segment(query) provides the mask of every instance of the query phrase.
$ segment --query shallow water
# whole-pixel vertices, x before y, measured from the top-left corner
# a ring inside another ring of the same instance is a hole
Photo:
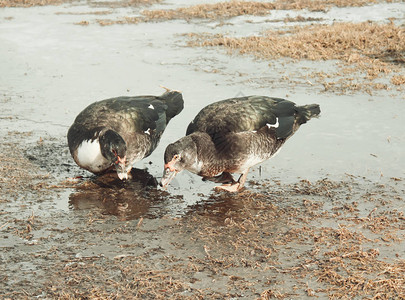
[[[94,101],[122,95],[159,94],[163,92],[159,85],[183,91],[185,108],[181,115],[170,122],[159,147],[152,156],[137,164],[138,168],[148,167],[154,176],[160,176],[164,146],[183,135],[188,123],[201,108],[214,101],[241,95],[258,94],[285,97],[299,104],[320,103],[322,110],[321,118],[302,126],[298,133],[288,142],[277,157],[262,165],[261,178],[284,177],[318,177],[327,174],[332,176],[347,173],[376,178],[382,173],[386,176],[402,177],[404,173],[401,167],[404,162],[403,151],[405,140],[402,128],[403,119],[399,112],[404,111],[403,97],[394,91],[374,96],[364,95],[337,95],[319,94],[310,89],[297,86],[288,87],[288,83],[279,82],[278,74],[269,74],[267,63],[253,60],[246,57],[229,56],[217,50],[183,47],[181,33],[208,31],[210,27],[210,22],[192,23],[177,21],[131,25],[100,26],[93,24],[86,26],[74,25],[83,15],[62,15],[55,12],[73,12],[89,10],[86,6],[67,6],[61,7],[33,7],[28,10],[16,8],[1,11],[0,53],[2,62],[1,91],[1,105],[2,131],[32,131],[32,140],[44,137],[64,141],[66,132],[76,115],[86,106]],[[244,79],[274,76],[274,86],[259,87],[235,78],[239,71]],[[386,15],[397,17],[401,14],[401,4],[396,4],[384,10],[377,6],[367,7],[368,11],[384,11]],[[187,182],[197,177],[186,175],[177,180]],[[333,9],[333,16],[344,13],[345,9]],[[210,68],[224,70],[218,74],[209,72]],[[259,26],[272,26],[265,23],[258,22]],[[68,158],[64,157],[67,164],[73,162]],[[369,18],[373,19],[373,13],[369,12]],[[306,62],[313,67],[316,63]],[[225,32],[229,29],[218,28]],[[237,17],[230,22],[237,22]]]

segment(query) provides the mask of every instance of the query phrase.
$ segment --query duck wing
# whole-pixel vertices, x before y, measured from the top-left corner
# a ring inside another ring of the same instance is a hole
[[[220,101],[209,105],[201,110],[187,128],[187,135],[197,131],[205,132],[210,136],[216,145],[224,143],[224,138],[231,133],[236,133],[250,131],[257,131],[267,125],[275,128],[275,132],[278,139],[286,138],[292,133],[296,112],[295,105],[293,102],[279,98],[273,98],[262,96],[247,96],[249,97],[234,98]]]
[[[143,133],[149,129],[161,132],[165,129],[166,123],[166,113],[167,106],[155,96],[139,96],[137,97],[117,97],[96,102],[90,105],[77,116],[75,123],[80,125],[89,130],[96,128],[100,128],[104,127],[112,129],[121,134],[122,132],[133,133]]]
[[[184,103],[181,93],[176,91],[168,91],[160,96],[139,96],[129,97],[125,96],[108,99],[92,103],[79,114],[72,125],[69,129],[67,137],[70,150],[73,152],[83,140],[96,139],[102,130],[112,129],[122,136],[126,143],[137,145],[137,137],[143,136],[142,141],[143,144],[150,144],[149,153],[156,147],[170,119],[177,115],[182,111]]]

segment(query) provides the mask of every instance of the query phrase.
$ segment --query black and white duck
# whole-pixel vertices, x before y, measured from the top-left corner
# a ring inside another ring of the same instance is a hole
[[[218,188],[233,192],[239,191],[243,188],[248,172],[251,167],[264,161],[275,155],[286,141],[290,137],[296,132],[301,125],[320,114],[320,108],[318,104],[299,106],[288,100],[263,96],[249,96],[219,101],[209,105],[202,109],[188,126],[185,137],[167,146],[164,156],[164,173],[159,185],[166,187],[179,171],[184,169],[203,177],[202,179],[224,184],[216,188]],[[237,183],[230,173],[240,173],[241,175]]]
[[[76,118],[67,135],[70,152],[76,163],[81,167],[95,174],[101,174],[115,167],[119,179],[127,179],[133,164],[150,155],[157,146],[162,135],[169,121],[182,111],[184,103],[181,92],[174,91],[168,91],[160,96],[152,96],[118,97],[95,102],[84,109]]]

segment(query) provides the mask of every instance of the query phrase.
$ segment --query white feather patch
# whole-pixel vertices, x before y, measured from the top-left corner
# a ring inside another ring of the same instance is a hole
[[[88,140],[84,140],[79,146],[77,150],[77,156],[78,164],[83,167],[94,172],[98,172],[102,171],[108,167],[109,163],[104,157],[101,152],[99,141],[98,139],[92,140],[94,141]]]
[[[150,109],[154,109],[154,107],[151,103],[148,107]]]
[[[278,116],[276,119],[276,123],[275,124],[271,124],[267,123],[266,126],[269,128],[273,127],[274,128],[278,128],[279,126]]]
[[[150,135],[150,128],[149,128],[145,131],[143,132],[147,134]]]

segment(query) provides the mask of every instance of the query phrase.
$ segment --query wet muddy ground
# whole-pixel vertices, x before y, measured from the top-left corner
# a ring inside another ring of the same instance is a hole
[[[201,5],[199,1],[24,1],[0,1],[0,299],[7,299],[94,299],[169,299],[304,299],[308,298],[401,299],[405,297],[405,181],[404,87],[405,7],[403,2],[339,1],[313,1],[302,8],[302,2],[276,2],[269,8],[255,2],[244,3]],[[320,103],[322,111],[321,117],[302,126],[276,157],[250,171],[246,189],[238,194],[213,192],[214,186],[189,173],[182,172],[167,190],[156,188],[156,182],[162,174],[163,152],[166,145],[184,135],[187,125],[202,107],[217,100],[251,94],[285,97],[299,104]],[[181,90],[185,100],[185,110],[169,124],[159,146],[151,156],[136,165],[131,182],[121,182],[112,174],[96,177],[78,168],[70,156],[66,143],[67,129],[81,110],[94,101],[121,95],[161,94],[164,90],[160,86]],[[298,39],[293,47],[309,49],[312,56],[291,56],[285,31]],[[273,54],[265,53],[259,45],[268,43],[268,31],[273,35]],[[325,31],[328,36],[340,36],[340,42],[332,39],[322,46]],[[340,35],[342,27],[353,34]],[[333,60],[322,57],[319,53],[331,55]],[[312,33],[317,38],[305,40]],[[261,41],[252,47],[251,40]],[[337,43],[344,45],[342,53]]]

